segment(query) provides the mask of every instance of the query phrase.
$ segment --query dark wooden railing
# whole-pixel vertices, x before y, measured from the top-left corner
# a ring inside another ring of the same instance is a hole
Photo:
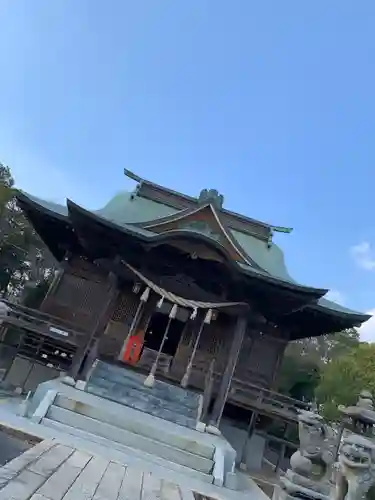
[[[33,332],[52,337],[57,338],[76,345],[79,337],[86,334],[87,332],[79,326],[68,321],[37,310],[28,308],[19,304],[3,300],[3,302],[7,304],[10,309],[8,316],[3,319],[3,326],[13,326],[25,329]]]
[[[271,390],[263,388],[253,384],[234,378],[231,387],[229,395],[229,401],[236,402],[246,407],[250,407],[256,411],[258,410],[262,413],[272,414],[293,420],[297,420],[298,409],[307,409],[308,405],[307,404]]]
[[[83,335],[87,334],[87,330],[72,322],[37,310],[28,308],[21,305],[7,301],[3,301],[10,307],[9,315],[3,320],[3,326],[14,326],[38,334],[51,337],[75,346],[79,343],[79,338]],[[277,415],[281,417],[293,420],[297,419],[298,408],[307,408],[307,405],[300,401],[293,399],[281,394],[238,379],[233,378],[228,401],[237,403],[246,408],[265,413]],[[221,376],[218,372],[214,372],[214,364],[211,364],[204,379],[204,396],[205,412],[207,412],[213,394],[218,385]]]

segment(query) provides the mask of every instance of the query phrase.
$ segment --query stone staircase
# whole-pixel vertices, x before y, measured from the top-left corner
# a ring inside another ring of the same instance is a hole
[[[96,360],[85,389],[87,392],[141,411],[176,424],[194,429],[199,421],[203,400],[203,396],[192,391],[157,380],[152,388],[144,386],[145,376],[124,367],[109,364]]]
[[[85,388],[79,381],[76,388],[72,379],[56,379],[40,384],[28,405],[27,414],[34,422],[43,425],[56,436],[70,436],[89,446],[96,446],[120,453],[125,464],[129,458],[143,461],[152,466],[171,471],[178,475],[222,486],[234,469],[235,459],[235,451],[223,437],[195,430],[200,408],[200,396],[180,388],[158,381],[152,389],[143,386],[144,377],[131,371],[99,362],[95,367]]]
[[[127,454],[137,455],[148,461],[198,478],[208,482],[212,482],[213,457],[214,449],[200,446],[196,443],[166,433],[162,435],[155,432],[155,427],[137,426],[131,421],[122,418],[101,408],[81,403],[62,395],[58,395],[42,420],[42,424],[55,429],[91,441],[117,449]]]
[[[76,437],[81,440],[121,452],[125,455],[135,457],[160,467],[210,483],[216,482],[214,472],[216,447],[212,436],[193,430],[113,402],[56,381],[48,381],[39,386],[30,404],[29,415],[34,421],[55,431],[57,435],[68,434]]]

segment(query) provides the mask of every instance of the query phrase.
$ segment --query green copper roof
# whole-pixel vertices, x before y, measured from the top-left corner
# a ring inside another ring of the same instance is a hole
[[[270,246],[265,242],[247,234],[232,230],[233,235],[243,248],[259,266],[268,272],[269,274],[285,281],[296,283],[289,274],[286,267],[282,250],[274,243]]]
[[[162,204],[143,198],[134,195],[133,193],[124,192],[117,195],[103,208],[95,212],[96,213],[120,225],[128,223],[139,223],[144,222],[174,214],[179,211],[177,210]]]
[[[120,193],[113,198],[104,208],[95,213],[119,225],[135,223],[145,222],[177,213],[179,211],[172,208],[150,200],[136,196],[132,197],[132,193]],[[231,232],[249,256],[263,269],[272,276],[276,277],[282,280],[296,284],[287,271],[282,250],[273,243],[269,248],[267,243],[247,234],[232,230]]]
[[[21,193],[29,198],[29,199],[45,208],[50,211],[59,214],[59,215],[68,216],[68,209],[66,205],[63,205],[56,203],[44,200],[37,197],[33,196],[28,193],[24,192]]]
[[[177,213],[177,210],[165,205],[140,197],[128,192],[118,193],[104,208],[92,212],[107,220],[132,231],[147,236],[153,236],[153,232],[131,224],[150,221]],[[282,250],[274,243],[269,247],[266,242],[239,231],[231,230],[232,234],[253,261],[263,269],[259,270],[246,264],[238,263],[245,271],[255,271],[261,275],[274,277],[288,283],[299,285],[289,274],[286,267]],[[63,216],[68,216],[68,210],[66,206],[46,201],[25,193],[28,198],[46,209]],[[333,311],[358,315],[362,314],[325,299],[321,298],[318,302],[319,306]]]
[[[318,305],[322,306],[322,307],[336,311],[342,312],[348,314],[354,314],[359,315],[363,314],[358,312],[331,301],[323,297],[318,301]]]

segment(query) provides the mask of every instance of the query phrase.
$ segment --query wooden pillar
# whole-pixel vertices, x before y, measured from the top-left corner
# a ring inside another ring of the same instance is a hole
[[[81,366],[79,376],[80,380],[87,380],[90,371],[95,361],[98,357],[99,346],[100,342],[100,338],[95,338],[97,339],[93,340],[86,354]]]
[[[247,317],[243,315],[238,317],[235,328],[232,344],[230,350],[226,367],[220,383],[219,390],[215,401],[213,410],[210,421],[210,425],[209,427],[218,429],[224,408],[227,399],[238,358],[241,347],[245,334],[247,326]]]
[[[271,383],[271,389],[273,390],[277,390],[278,377],[280,373],[280,371],[282,364],[286,347],[287,347],[287,341],[283,342],[282,344],[280,340],[281,346],[278,352],[277,358],[273,372]]]
[[[209,411],[212,395],[214,380],[214,373],[216,358],[212,358],[208,369],[205,378],[205,383],[203,397],[203,403],[202,412],[200,420],[204,423],[206,421]]]
[[[240,466],[243,470],[247,470],[247,464],[246,460],[247,452],[247,448],[250,438],[252,437],[256,422],[256,421],[258,414],[255,410],[253,410],[250,418],[249,423],[247,430],[246,438],[243,444],[241,452],[240,462]]]
[[[181,337],[172,362],[171,369],[171,373],[175,379],[176,378],[181,379],[184,373],[185,367],[187,365],[190,353],[190,348],[192,344],[193,329],[194,323],[193,321],[189,319],[186,322],[182,332]]]
[[[69,375],[74,378],[77,378],[81,367],[86,355],[89,351],[96,338],[102,335],[111,316],[119,293],[116,276],[111,271],[108,276],[108,290],[105,302],[99,314],[95,325],[91,333],[87,336],[83,336],[75,354],[73,358],[71,367],[69,371]]]
[[[50,296],[54,295],[56,291],[59,286],[64,275],[64,274],[69,266],[69,262],[71,258],[71,254],[70,252],[66,252],[64,259],[60,262],[60,267],[55,274],[50,285],[46,294],[44,297],[42,302],[40,306],[40,310],[43,310],[43,307],[45,303]]]

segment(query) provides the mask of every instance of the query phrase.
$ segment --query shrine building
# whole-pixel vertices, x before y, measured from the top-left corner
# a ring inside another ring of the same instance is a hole
[[[19,206],[61,266],[41,307],[41,311],[65,322],[76,335],[66,334],[56,326],[51,331],[62,342],[69,343],[70,355],[65,360],[65,370],[75,378],[86,377],[95,359],[144,373],[150,386],[158,379],[198,391],[205,391],[208,371],[212,376],[212,400],[208,409],[213,425],[218,425],[226,403],[237,409],[252,406],[251,388],[258,387],[268,390],[274,388],[285,349],[290,341],[332,333],[359,326],[368,319],[367,315],[348,309],[325,298],[328,290],[300,284],[289,275],[282,251],[273,241],[274,232],[290,232],[291,229],[274,226],[231,211],[225,207],[224,197],[215,190],[203,189],[197,197],[191,197],[153,183],[125,170],[125,174],[137,184],[134,192],[117,194],[103,209],[91,212],[68,199],[65,206],[46,202],[24,193],[17,194]]]

